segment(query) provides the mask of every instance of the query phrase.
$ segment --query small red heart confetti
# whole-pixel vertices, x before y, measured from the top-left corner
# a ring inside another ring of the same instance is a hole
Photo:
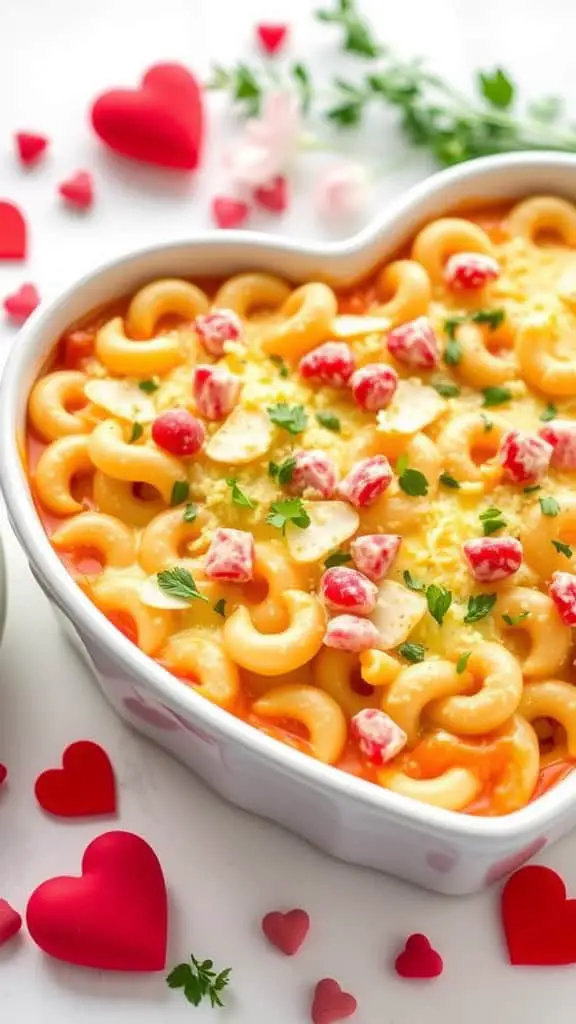
[[[106,752],[96,743],[89,741],[78,741],[67,747],[62,756],[62,769],[49,769],[40,774],[36,781],[35,788],[36,797],[41,807],[46,811],[54,815],[66,817],[92,816],[115,813],[116,807],[115,780],[112,766]]]
[[[257,38],[265,52],[270,55],[276,54],[283,46],[286,40],[288,32],[288,26],[285,24],[273,24],[268,23],[256,25],[256,32]]]
[[[22,926],[22,918],[20,914],[15,911],[5,899],[0,899],[0,946],[16,935],[20,930]]]
[[[284,212],[288,205],[288,184],[286,179],[283,175],[278,175],[270,182],[255,189],[253,195],[255,202],[260,206],[270,212],[275,213],[280,213]]]
[[[227,197],[215,197],[212,202],[212,211],[213,217],[217,225],[222,228],[232,228],[240,226],[245,223],[251,210],[245,201]]]
[[[422,934],[416,933],[408,937],[403,952],[396,958],[395,968],[398,975],[405,978],[424,979],[436,977],[443,973],[443,961],[441,956],[434,950],[426,936]]]
[[[94,200],[94,192],[92,176],[89,172],[83,171],[79,171],[71,178],[61,183],[58,187],[59,194],[72,206],[78,209],[88,209],[92,204]]]
[[[23,215],[19,209],[12,202],[2,201],[0,205],[0,259],[11,260],[25,260],[27,244],[27,237],[26,225]]]
[[[501,914],[511,965],[563,965],[576,963],[576,899],[567,899],[565,885],[561,877],[549,867],[530,865],[520,869],[510,877],[503,888],[501,900]]]
[[[48,955],[70,963],[102,970],[125,971],[159,971],[165,968],[168,918],[166,888],[162,869],[154,850],[139,836],[124,831],[112,831],[99,836],[88,845],[82,858],[82,877],[62,876],[45,881],[31,894],[26,911],[26,922],[31,938]]]
[[[295,909],[285,913],[277,911],[267,913],[261,923],[262,930],[268,941],[286,955],[291,956],[298,952],[305,939],[310,927],[310,917],[303,909]]]
[[[0,763],[0,786],[6,779],[8,774],[6,766],[4,764]]]
[[[357,1010],[357,1000],[349,993],[343,991],[337,981],[327,978],[318,982],[315,989],[311,1013],[312,1024],[331,1024],[349,1017]]]
[[[49,141],[47,137],[38,134],[25,132],[20,132],[15,134],[15,140],[18,156],[22,164],[28,166],[36,163],[45,152]]]
[[[40,296],[34,284],[30,283],[25,283],[14,293],[4,299],[3,308],[12,321],[18,324],[23,324],[40,303]]]

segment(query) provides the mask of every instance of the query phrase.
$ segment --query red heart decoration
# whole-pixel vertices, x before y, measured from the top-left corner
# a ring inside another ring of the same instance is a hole
[[[282,213],[288,207],[288,186],[286,178],[282,175],[278,175],[270,182],[255,189],[253,194],[255,202],[263,208],[272,213]]]
[[[567,899],[565,885],[561,877],[549,867],[530,865],[522,868],[513,874],[506,883],[502,892],[501,912],[510,961],[514,965],[562,965],[576,962],[576,899]]]
[[[0,204],[0,259],[13,260],[22,260],[26,257],[27,240],[26,223],[20,210],[12,203],[3,200]]]
[[[86,209],[90,207],[94,200],[94,193],[93,180],[91,174],[85,171],[79,171],[69,179],[59,184],[58,189],[59,194],[73,206],[79,209]]]
[[[0,785],[6,780],[8,772],[6,767],[4,764],[0,763]]]
[[[48,138],[44,136],[37,134],[25,132],[20,132],[15,135],[15,140],[18,154],[20,161],[23,165],[31,165],[38,161],[40,157],[45,151],[48,145]]]
[[[308,932],[310,925],[309,915],[303,909],[295,909],[286,913],[282,913],[278,911],[268,913],[263,919],[261,924],[262,930],[268,941],[286,955],[291,956],[298,952]]]
[[[212,214],[217,225],[222,228],[232,228],[240,226],[247,220],[250,210],[249,206],[245,201],[227,197],[215,197],[212,202]]]
[[[15,322],[19,324],[23,323],[37,307],[40,301],[40,296],[34,284],[30,283],[25,283],[16,292],[4,299],[3,308],[11,319]]]
[[[33,893],[27,905],[26,920],[31,937],[44,952],[57,959],[71,963],[103,970],[130,971],[159,971],[165,968],[167,935],[167,894],[161,866],[152,848],[139,836],[124,831],[112,831],[99,836],[88,845],[82,858],[82,877],[61,876],[45,881]]]
[[[6,900],[0,898],[0,946],[6,942],[18,933],[22,926],[22,918],[20,914],[16,912]]]
[[[184,66],[176,64],[160,64],[152,67],[145,73],[140,87],[134,90],[116,89],[105,93],[94,102],[91,112],[92,124],[97,135],[113,150],[132,159],[165,167],[191,170],[196,168],[200,161],[203,140],[204,122],[201,86]]]
[[[403,952],[396,958],[395,965],[396,972],[402,977],[423,979],[436,977],[443,973],[443,959],[433,948],[425,935],[416,933],[408,937]]]
[[[64,752],[62,758],[62,769],[49,769],[40,774],[36,781],[35,788],[36,797],[40,805],[45,811],[58,816],[67,817],[90,816],[115,813],[116,807],[115,780],[112,766],[106,752],[96,743],[89,741],[79,741],[70,745]]]
[[[331,1024],[351,1016],[357,1008],[357,1001],[354,996],[342,990],[338,982],[333,979],[327,978],[318,982],[315,989],[311,1013],[312,1024]]]
[[[257,24],[256,31],[257,37],[262,47],[267,54],[272,55],[279,51],[286,39],[288,32],[288,26],[284,24],[268,24]]]

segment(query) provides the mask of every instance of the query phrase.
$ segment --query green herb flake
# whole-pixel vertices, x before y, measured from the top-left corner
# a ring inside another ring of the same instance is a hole
[[[328,412],[317,412],[315,415],[317,422],[323,427],[334,432],[340,432],[341,426],[340,420],[335,415]]]
[[[189,494],[189,483],[186,479],[182,481],[176,481],[172,488],[170,500],[170,504],[172,507],[177,506],[187,501]]]
[[[240,507],[252,509],[256,508],[256,504],[242,489],[238,484],[236,478],[228,478],[225,482],[231,490],[231,499],[234,504]]]
[[[423,661],[425,657],[426,649],[422,644],[411,642],[405,642],[397,648],[399,654],[406,660],[412,663],[418,663]]]
[[[456,366],[460,363],[462,356],[462,352],[460,344],[456,338],[449,337],[446,344],[443,357],[446,364],[450,366]]]
[[[269,475],[281,485],[284,485],[291,482],[294,470],[296,466],[296,458],[289,456],[282,461],[281,463],[277,464],[273,462],[269,462],[268,471]]]
[[[198,512],[198,507],[193,503],[188,503],[185,507],[183,514],[183,520],[189,523],[193,522],[197,518]]]
[[[287,378],[289,373],[288,367],[286,365],[282,357],[274,354],[270,356],[271,362],[278,368],[279,374],[281,378]]]
[[[456,670],[458,674],[462,674],[466,670],[469,659],[472,653],[471,651],[467,651],[460,656],[456,664]]]
[[[452,595],[450,591],[441,586],[434,584],[430,584],[426,590],[426,595],[428,610],[437,623],[441,625],[446,614],[452,603]]]
[[[496,507],[490,507],[479,514],[480,523],[482,523],[484,536],[489,536],[493,534],[506,526],[506,522],[503,518],[502,510]]]
[[[466,614],[464,618],[464,623],[469,624],[474,623],[486,617],[495,605],[497,598],[497,594],[493,593],[481,594],[471,596],[468,601],[467,610]]]
[[[541,485],[536,484],[524,488],[522,493],[528,494],[536,492],[540,490],[541,489]]]
[[[415,497],[418,496],[424,496],[428,493],[429,487],[427,479],[421,471],[415,469],[407,468],[401,474],[398,479],[399,486],[407,495]]]
[[[491,330],[495,330],[501,325],[505,318],[505,310],[501,308],[495,309],[484,309],[478,310],[470,314],[470,320],[475,323],[487,325]]]
[[[222,1000],[222,994],[230,982],[231,967],[217,973],[213,968],[213,961],[208,959],[202,962],[191,955],[190,959],[191,963],[182,963],[176,966],[165,979],[169,989],[182,989],[186,1000],[194,1006],[199,1006],[204,999],[208,1000],[212,1008],[225,1006]]]
[[[324,566],[326,569],[339,566],[344,565],[352,561],[352,557],[349,553],[341,551],[337,551],[329,555],[324,562]]]
[[[484,98],[494,107],[501,110],[505,110],[509,108],[513,101],[515,93],[515,86],[507,74],[500,67],[490,73],[486,72],[479,72],[478,77],[479,88]]]
[[[403,578],[406,586],[410,589],[417,592],[422,592],[426,591],[426,585],[424,582],[416,580],[412,575],[409,570],[404,570],[403,574]]]
[[[493,421],[488,418],[485,413],[479,413],[482,419],[484,424],[484,432],[487,433],[493,429],[494,425]]]
[[[507,614],[503,614],[502,617],[505,623],[511,627],[516,627],[527,618],[531,614],[527,610],[516,616],[512,616]]]
[[[438,381],[433,383],[433,387],[442,397],[449,398],[458,397],[461,393],[461,389],[454,383],[447,381]]]
[[[159,384],[154,378],[138,381],[138,386],[140,390],[148,394],[153,393],[159,389]]]
[[[157,573],[157,580],[159,588],[169,595],[175,597],[186,600],[199,599],[206,602],[209,599],[199,591],[192,575],[186,568],[177,566]]]
[[[223,617],[225,617],[226,611],[225,613],[226,600],[222,598],[215,603],[213,608],[214,612],[218,614]]]
[[[286,525],[292,523],[301,529],[305,529],[310,525],[311,521],[310,517],[300,498],[291,498],[272,503],[270,510],[266,518],[267,523],[285,533]]]
[[[291,406],[284,402],[281,402],[267,408],[267,412],[271,421],[276,425],[290,434],[294,436],[304,431],[307,425],[307,416],[304,408],[300,405]]]
[[[133,422],[132,428],[128,443],[131,444],[139,440],[142,436],[144,431],[142,425],[137,422]]]
[[[552,403],[548,403],[538,419],[543,422],[548,422],[556,418],[558,414],[557,407]]]
[[[460,483],[454,478],[444,471],[439,478],[439,482],[446,487],[453,489],[460,489]]]
[[[566,558],[571,558],[573,554],[573,550],[569,545],[556,540],[550,541],[558,553],[563,554]]]
[[[508,388],[497,386],[484,388],[482,392],[484,397],[483,404],[484,407],[492,407],[504,404],[508,402],[513,398],[512,394]]]
[[[541,509],[543,515],[550,517],[557,517],[560,511],[560,506],[557,500],[552,496],[547,496],[545,497],[540,497],[539,502]]]

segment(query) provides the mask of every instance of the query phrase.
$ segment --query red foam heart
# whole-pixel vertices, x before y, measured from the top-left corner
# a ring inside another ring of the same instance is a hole
[[[116,89],[105,93],[96,99],[91,110],[92,126],[103,142],[121,155],[140,161],[171,168],[193,170],[199,165],[203,144],[204,121],[201,86],[184,66],[176,64],[160,64],[152,67],[145,73],[140,87],[134,90]]]
[[[40,302],[40,296],[34,284],[30,283],[25,283],[15,292],[4,299],[3,304],[4,310],[13,321],[19,324],[23,323],[31,314],[36,308]]]
[[[331,1024],[351,1016],[357,1008],[357,1000],[349,993],[343,991],[337,981],[327,978],[318,982],[315,989],[311,1013],[312,1024]]]
[[[530,865],[522,868],[513,874],[506,883],[502,892],[501,913],[510,961],[514,965],[553,965],[576,963],[576,899],[567,899],[565,885],[561,877],[552,869],[537,865]]]
[[[255,189],[253,194],[255,202],[263,208],[270,212],[279,213],[284,212],[288,205],[288,184],[286,179],[283,175],[278,175],[270,182]]]
[[[310,917],[303,909],[295,909],[286,913],[277,911],[268,913],[261,922],[262,931],[271,944],[276,947],[287,956],[291,956],[298,952],[304,941],[310,926]]]
[[[77,209],[87,209],[93,204],[94,198],[94,188],[92,176],[89,172],[83,171],[79,171],[70,178],[58,185],[58,193],[69,203]]]
[[[70,817],[110,814],[116,811],[115,779],[112,766],[106,752],[97,744],[90,741],[79,741],[70,745],[64,752],[62,758],[62,769],[49,769],[40,774],[35,783],[35,793],[40,806],[46,811],[57,816]]]
[[[27,927],[33,940],[44,952],[57,959],[79,965],[105,970],[128,971],[159,971],[165,968],[167,935],[167,894],[161,866],[152,848],[139,836],[124,831],[114,831],[103,834],[91,842],[84,852],[81,877],[62,876],[45,881],[31,894],[26,911]]]
[[[395,964],[396,971],[401,977],[422,979],[436,977],[443,973],[443,961],[441,956],[434,950],[426,936],[422,934],[415,933],[408,937],[404,949],[396,959]]]
[[[288,26],[285,24],[275,24],[265,23],[256,26],[256,31],[257,37],[262,47],[266,53],[272,55],[278,52],[282,47],[286,40],[288,32]]]
[[[16,912],[6,900],[0,898],[0,946],[18,933],[22,926],[22,918],[20,914]]]
[[[20,162],[24,165],[30,165],[36,163],[46,150],[48,145],[48,138],[39,134],[24,132],[20,132],[15,135],[15,141]]]
[[[0,259],[13,260],[21,260],[25,259],[27,247],[27,234],[26,225],[22,212],[12,203],[4,200],[0,205]]]
[[[212,202],[212,211],[213,217],[217,225],[222,228],[232,228],[240,226],[247,220],[250,210],[249,206],[245,201],[227,197],[215,197]]]
[[[0,763],[0,785],[6,780],[8,772],[6,767],[4,764]]]

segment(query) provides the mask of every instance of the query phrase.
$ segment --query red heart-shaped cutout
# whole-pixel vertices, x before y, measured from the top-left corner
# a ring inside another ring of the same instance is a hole
[[[267,54],[272,55],[279,51],[286,39],[288,31],[288,26],[284,24],[273,24],[268,23],[257,25],[256,30],[257,37],[262,47]]]
[[[40,301],[40,296],[34,284],[30,283],[25,283],[16,292],[4,299],[3,308],[11,319],[15,322],[19,324],[23,323],[37,307]]]
[[[27,238],[26,223],[20,210],[12,203],[3,200],[0,204],[0,259],[13,260],[22,260],[26,257]]]
[[[35,789],[36,798],[43,809],[52,814],[65,817],[90,816],[115,813],[116,807],[115,779],[112,766],[106,752],[96,743],[89,741],[79,741],[70,745],[64,752],[62,758],[62,769],[50,769],[43,772],[36,780]]]
[[[0,946],[18,933],[22,926],[22,918],[20,914],[16,912],[6,900],[0,898]]]
[[[357,1007],[357,1000],[349,993],[343,991],[337,981],[327,978],[318,982],[315,989],[311,1013],[312,1024],[331,1024],[349,1017],[354,1013]]]
[[[433,948],[425,935],[416,933],[408,937],[403,952],[396,958],[395,965],[396,972],[402,977],[423,979],[437,977],[443,972],[443,959]]]
[[[46,151],[48,145],[48,141],[47,137],[37,134],[25,132],[20,132],[15,135],[15,140],[18,154],[20,161],[23,165],[30,165],[37,162],[42,154]]]
[[[140,87],[134,90],[116,89],[105,93],[94,101],[91,113],[92,124],[99,137],[113,150],[132,159],[166,167],[192,170],[199,165],[202,150],[204,123],[201,86],[184,66],[176,64],[160,64],[152,67],[145,73]]]
[[[27,905],[26,922],[31,937],[44,952],[55,958],[74,964],[105,970],[128,971],[160,971],[165,967],[167,934],[167,899],[164,877],[156,854],[142,838],[128,832],[114,831],[103,834],[90,843],[83,856],[81,877],[62,876],[45,881],[33,893]]]
[[[58,189],[59,194],[73,206],[79,209],[86,209],[90,207],[94,200],[94,189],[92,176],[89,172],[83,171],[79,171],[69,179],[59,184]]]
[[[250,210],[249,206],[245,201],[236,199],[229,197],[215,197],[212,202],[212,214],[217,225],[222,228],[232,228],[241,226],[247,220]]]
[[[309,915],[302,909],[295,909],[285,913],[277,911],[268,913],[263,919],[261,924],[262,930],[269,942],[288,956],[292,956],[300,949],[308,932],[310,925]]]
[[[576,899],[567,899],[565,885],[561,877],[553,870],[545,866],[531,865],[522,868],[512,875],[503,888],[501,902],[501,912],[510,961],[514,965],[553,965],[576,963]]]
[[[253,195],[256,202],[263,208],[272,213],[281,213],[288,207],[288,184],[286,178],[282,175],[278,175],[270,182],[255,189]]]
[[[0,763],[0,785],[6,780],[8,772],[6,767],[4,764]]]

